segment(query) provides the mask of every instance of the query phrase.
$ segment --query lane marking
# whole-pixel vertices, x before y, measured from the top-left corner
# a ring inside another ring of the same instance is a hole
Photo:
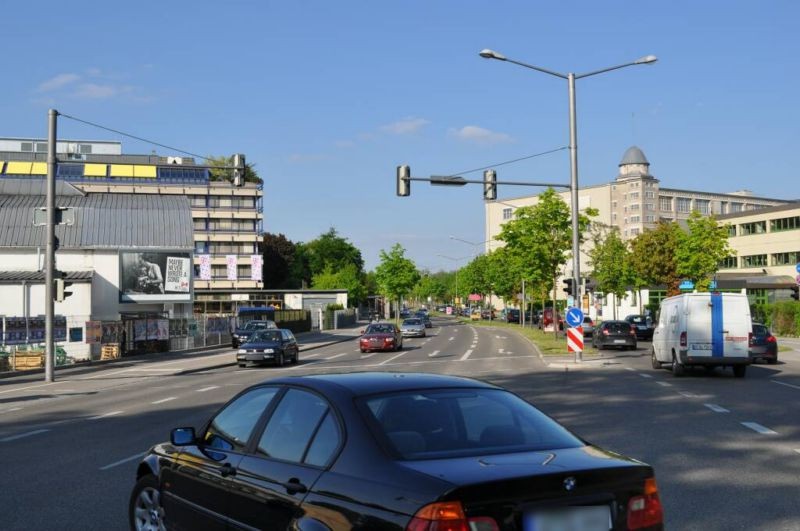
[[[673,385],[667,382],[658,381],[657,384],[662,386],[665,387],[670,387]]]
[[[205,387],[200,389],[197,389],[196,392],[206,392],[215,389],[219,388],[219,386],[212,385],[212,386]]]
[[[641,377],[650,379],[652,376],[648,374],[642,373],[638,375],[642,376]]]
[[[632,371],[632,372],[636,372],[636,369],[635,369],[631,367],[625,367],[625,370]]]
[[[23,409],[22,407],[13,407],[11,408],[10,408],[0,411],[0,413],[6,413],[10,412],[19,411]]]
[[[449,340],[449,341],[453,341],[455,338],[454,337],[450,337]]]
[[[778,433],[764,426],[754,422],[741,422],[742,425],[761,434],[772,435],[776,435]]]
[[[49,429],[40,429],[20,434],[13,436],[6,437],[0,440],[0,442],[9,442],[24,438],[35,435],[43,433],[50,431]]]
[[[474,350],[470,349],[465,352],[465,353],[460,359],[459,361],[464,361],[468,359],[473,352],[473,351]]]
[[[440,351],[438,350],[436,350],[427,355],[429,356],[427,357],[433,357],[437,355]]]
[[[347,353],[342,353],[335,355],[325,358],[323,359],[327,360],[331,360],[347,355]]]
[[[795,385],[786,383],[775,380],[770,380],[774,383],[788,387],[800,390],[800,386]]]
[[[794,449],[794,453],[795,452],[799,454],[800,454],[800,448],[796,448],[798,449]]]
[[[372,353],[368,353],[361,356],[360,359],[366,359],[371,357],[377,354],[377,352],[370,352]]]
[[[680,391],[679,394],[687,398],[697,398],[697,395],[695,395],[691,393]]]
[[[387,359],[377,365],[383,365],[388,363],[393,360],[402,356],[406,354],[408,352],[402,352],[392,357]]]
[[[311,359],[316,357],[320,355],[322,353],[316,353],[314,354],[303,356],[303,359]]]
[[[118,415],[124,412],[122,411],[114,411],[100,415],[92,417],[90,417],[86,420],[97,420],[117,415]]]
[[[145,455],[146,455],[146,452],[141,452],[134,455],[99,468],[100,471],[104,471],[117,466],[134,460],[139,459]]]
[[[501,347],[498,351],[499,354],[504,354],[504,349],[502,348]]]
[[[703,405],[716,413],[728,413],[731,412],[727,409],[715,404],[707,403]]]
[[[11,392],[31,389],[43,387],[47,386],[51,386],[66,383],[64,382],[53,382],[51,383],[40,384],[34,385],[14,388],[1,391],[0,390],[0,394],[3,394]]]
[[[171,397],[169,397],[151,402],[151,404],[159,404],[171,401],[177,399],[176,395]]]

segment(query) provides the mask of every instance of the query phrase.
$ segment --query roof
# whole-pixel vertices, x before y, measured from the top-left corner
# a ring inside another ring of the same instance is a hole
[[[20,179],[12,178],[2,178],[0,181],[0,195],[32,195],[45,196],[47,192],[46,187],[46,180],[37,178],[33,179],[29,178]],[[55,185],[55,193],[59,196],[84,196],[85,194],[73,185],[63,180],[56,180]]]
[[[269,383],[303,385],[321,390],[335,388],[348,391],[354,396],[358,396],[418,389],[457,388],[479,388],[496,389],[493,385],[473,379],[445,375],[422,373],[361,372],[357,373],[329,374],[281,378],[277,380],[269,380]]]
[[[717,220],[725,220],[756,215],[767,214],[792,210],[800,210],[800,201],[795,201],[789,203],[780,205],[733,213],[715,216]]]
[[[636,146],[633,146],[627,149],[622,159],[619,164],[620,166],[630,164],[642,164],[649,165],[649,162],[645,156],[641,149]]]
[[[193,249],[193,226],[189,201],[186,196],[143,194],[90,194],[83,195],[57,195],[56,206],[74,208],[74,225],[56,225],[56,235],[60,249],[166,249]],[[45,206],[45,197],[41,195],[7,195],[0,195],[0,248],[36,248],[45,246],[45,226],[33,226],[33,209]]]
[[[0,283],[7,283],[18,284],[24,281],[39,283],[45,282],[45,271],[0,271]],[[93,271],[66,271],[63,278],[66,282],[91,282],[93,275]]]

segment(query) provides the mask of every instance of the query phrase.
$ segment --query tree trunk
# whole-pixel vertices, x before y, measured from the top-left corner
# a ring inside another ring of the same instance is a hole
[[[613,316],[614,320],[617,320],[617,295],[614,293],[612,293],[613,299],[613,307],[612,305],[613,311]]]
[[[557,276],[554,275],[553,280],[553,284],[552,313],[552,317],[554,332],[554,338],[558,339],[558,315],[556,303],[557,295]]]
[[[639,314],[643,316],[643,307],[642,294],[642,290],[640,286],[639,288],[637,288],[639,300]]]

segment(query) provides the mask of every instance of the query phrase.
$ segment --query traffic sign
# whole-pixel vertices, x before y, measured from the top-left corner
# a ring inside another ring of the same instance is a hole
[[[683,291],[688,291],[694,289],[694,283],[690,280],[684,280],[679,284],[679,289]]]
[[[714,290],[717,288],[717,282],[715,281],[711,281],[709,284],[709,289]]]
[[[584,347],[583,334],[583,329],[582,325],[577,327],[567,329],[567,344],[569,352],[582,352]]]
[[[796,281],[799,286],[800,284],[800,275],[799,273],[796,277]]]
[[[800,273],[800,263],[797,263],[796,265],[796,269],[797,273]]]
[[[567,309],[566,316],[566,320],[568,325],[572,327],[578,327],[582,325],[584,319],[584,315],[580,308],[573,307]]]

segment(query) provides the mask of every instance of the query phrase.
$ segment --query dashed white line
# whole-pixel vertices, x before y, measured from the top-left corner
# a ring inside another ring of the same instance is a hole
[[[648,374],[642,373],[638,375],[642,376],[641,377],[650,379],[652,376]]]
[[[311,359],[316,357],[320,355],[320,353],[314,353],[316,354],[306,355],[302,357],[305,359]]]
[[[632,372],[636,372],[636,369],[635,369],[631,367],[625,367],[625,370],[632,371]]]
[[[450,336],[449,341],[453,341],[455,338],[456,337],[451,337]]]
[[[326,360],[331,360],[347,355],[347,353],[341,353],[339,354],[324,358]]]
[[[383,365],[388,363],[397,358],[406,354],[406,352],[402,352],[378,364],[379,365]]]
[[[99,468],[99,470],[104,471],[117,466],[134,460],[139,459],[144,456],[147,452],[141,452],[129,457],[104,466]]]
[[[428,357],[435,357],[440,351],[438,350],[436,350],[428,354]]]
[[[657,384],[664,387],[670,387],[673,385],[667,382],[658,381]]]
[[[376,353],[377,352],[373,352],[371,353],[365,354],[360,357],[362,359],[366,359],[371,357],[375,355]]]
[[[0,440],[0,442],[9,442],[20,439],[39,434],[50,431],[49,429],[40,429],[20,434],[13,436],[6,437]]]
[[[794,453],[795,452],[799,454],[800,454],[800,448],[796,448],[798,449],[794,449]]]
[[[209,386],[199,389],[197,389],[196,392],[206,392],[215,389],[219,388],[219,386]]]
[[[680,391],[682,392],[677,393],[687,398],[698,398],[696,397],[698,396],[691,393],[685,392]]]
[[[92,417],[89,417],[88,420],[97,420],[121,414],[124,411],[114,411],[100,415]]]
[[[499,350],[498,348],[498,353],[500,354],[504,354],[504,350],[505,349],[501,348]]]
[[[177,399],[177,397],[176,396],[172,396],[170,397],[169,397],[151,402],[151,404],[159,404],[171,401]]]
[[[18,407],[14,407],[10,408],[0,411],[0,413],[6,413],[10,412],[19,411],[23,409],[24,408]]]
[[[473,352],[473,350],[472,349],[468,349],[460,359],[460,361],[464,361],[468,359],[469,357]]]
[[[728,413],[731,412],[727,409],[718,405],[709,403],[705,403],[704,406],[713,411],[717,413]]]
[[[761,434],[770,435],[777,435],[777,432],[757,423],[753,422],[741,422],[742,425]]]
[[[775,380],[770,380],[774,383],[788,387],[800,390],[800,386],[795,385],[786,383]]]

